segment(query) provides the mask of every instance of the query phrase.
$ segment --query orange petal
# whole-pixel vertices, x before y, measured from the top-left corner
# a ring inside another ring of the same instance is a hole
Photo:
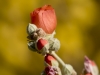
[[[35,10],[30,14],[31,18],[31,23],[36,25],[38,28],[42,28],[45,32],[49,34],[53,33],[54,29],[55,30],[57,22],[56,17],[56,15],[54,10],[50,5],[46,5],[42,7]]]

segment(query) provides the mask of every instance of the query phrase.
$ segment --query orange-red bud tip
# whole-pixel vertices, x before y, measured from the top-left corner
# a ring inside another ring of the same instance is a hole
[[[38,50],[40,50],[49,42],[46,40],[41,38],[41,39],[38,40],[37,45]]]
[[[52,55],[48,54],[45,56],[45,62],[49,64],[49,65],[53,65],[52,64],[51,62],[54,60],[56,60]]]

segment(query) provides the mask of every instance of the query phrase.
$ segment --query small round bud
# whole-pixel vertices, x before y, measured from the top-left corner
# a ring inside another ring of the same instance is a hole
[[[38,39],[35,45],[37,50],[44,55],[45,54],[49,52],[48,48],[49,50],[49,45],[47,40],[41,38],[39,39]]]
[[[50,40],[49,38],[49,43],[50,47],[49,50],[54,51],[58,51],[60,48],[60,41],[59,40],[55,38],[51,38]]]
[[[61,75],[61,72],[59,67],[53,66],[49,66],[45,67],[45,74],[48,75]]]
[[[37,50],[35,48],[35,42],[31,41],[28,43],[28,48],[31,50],[36,52]]]
[[[35,31],[36,31],[37,28],[36,25],[29,23],[28,27],[27,28],[27,32],[29,35],[33,33]]]
[[[77,75],[76,71],[75,71],[71,65],[67,64],[65,64],[65,65],[62,69],[62,74],[65,75]]]
[[[46,54],[45,59],[46,64],[50,65],[51,66],[57,66],[58,68],[59,64],[58,61],[51,55],[50,54]]]

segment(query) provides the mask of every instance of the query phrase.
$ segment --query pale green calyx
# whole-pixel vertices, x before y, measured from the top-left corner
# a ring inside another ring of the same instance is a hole
[[[54,51],[58,51],[60,48],[60,41],[59,40],[55,38],[53,38],[49,39],[49,41],[50,46],[49,50]]]
[[[35,31],[36,31],[37,28],[36,25],[29,23],[29,25],[27,27],[27,32],[29,35],[33,33]]]
[[[67,64],[66,63],[64,67],[63,65],[62,72],[62,74],[65,75],[77,75],[76,71],[75,71],[71,65]]]

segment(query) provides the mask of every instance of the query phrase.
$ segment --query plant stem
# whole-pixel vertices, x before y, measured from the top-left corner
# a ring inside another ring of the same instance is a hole
[[[65,64],[61,58],[53,51],[52,50],[51,55],[53,55],[61,65],[63,68],[65,65]]]

